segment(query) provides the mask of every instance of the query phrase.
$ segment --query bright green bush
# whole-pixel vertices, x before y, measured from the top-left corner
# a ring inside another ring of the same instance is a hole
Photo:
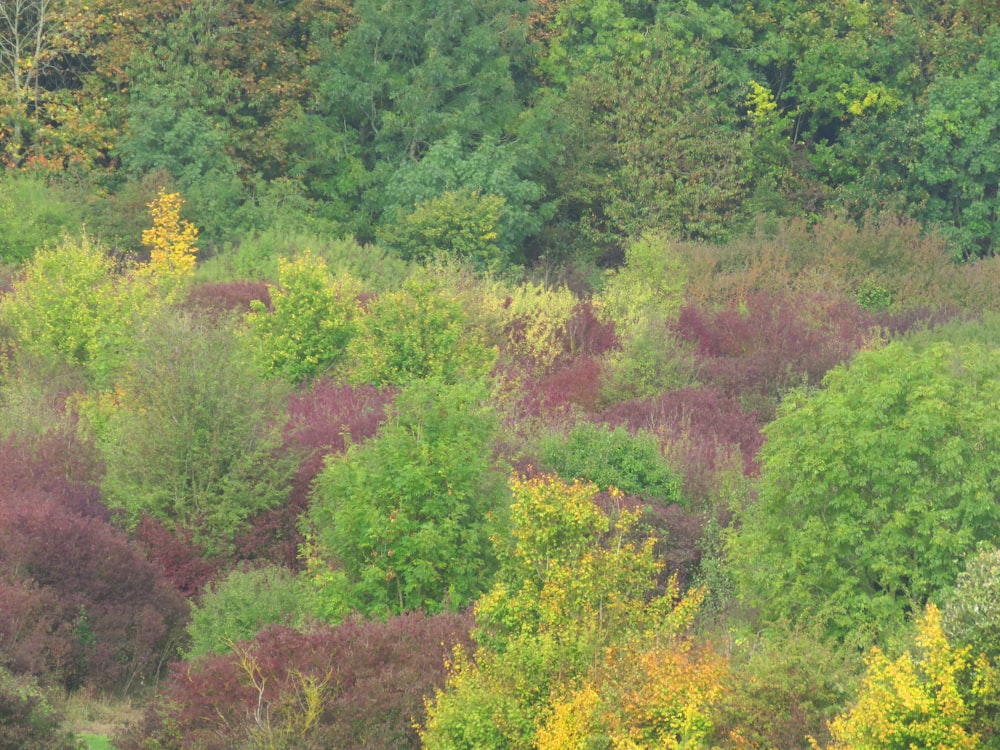
[[[900,343],[858,355],[851,366],[831,370],[819,392],[797,391],[786,397],[777,419],[766,429],[767,440],[760,454],[761,472],[758,504],[743,508],[729,546],[730,563],[745,602],[758,608],[766,621],[820,618],[831,635],[859,637],[863,643],[898,628],[906,616],[920,612],[928,599],[956,583],[963,559],[981,542],[996,544],[1000,525],[1000,480],[993,457],[1000,448],[1000,352],[974,344],[960,348],[942,342],[918,352]]]
[[[447,384],[434,380],[412,383],[395,398],[390,417],[373,440],[351,446],[345,454],[330,456],[314,487],[314,496],[304,528],[308,539],[308,581],[316,614],[335,622],[353,610],[379,617],[417,609],[433,612],[466,607],[489,585],[495,562],[489,539],[503,519],[506,494],[502,474],[495,470],[491,446],[497,422],[486,402],[486,387],[477,383]]]
[[[647,433],[630,434],[624,427],[609,429],[603,425],[581,422],[566,434],[552,433],[542,439],[540,447],[541,468],[557,474],[567,481],[579,479],[593,483],[603,491],[615,488],[627,494],[641,496],[662,505],[681,502],[681,482],[664,457],[656,438]]]
[[[344,368],[350,381],[357,384],[402,385],[421,378],[437,378],[448,382],[479,379],[489,371],[496,357],[496,351],[485,343],[480,333],[474,328],[472,316],[456,293],[446,288],[426,272],[419,272],[407,279],[399,291],[384,293],[367,303],[367,310],[358,320],[357,334],[348,342]]]
[[[360,311],[357,296],[361,290],[360,283],[346,275],[334,277],[330,274],[324,261],[307,252],[293,260],[279,259],[279,284],[270,288],[272,310],[268,310],[261,301],[253,301],[248,319],[252,336],[268,374],[279,376],[292,383],[298,383],[320,377],[343,357],[347,345],[355,331],[355,320]]]
[[[298,577],[286,568],[272,565],[263,568],[247,570],[235,570],[204,593],[200,601],[192,605],[191,620],[187,628],[192,643],[186,654],[186,659],[193,659],[210,653],[219,654],[228,653],[234,643],[251,639],[265,626],[273,624],[296,624],[302,617],[304,601]]]

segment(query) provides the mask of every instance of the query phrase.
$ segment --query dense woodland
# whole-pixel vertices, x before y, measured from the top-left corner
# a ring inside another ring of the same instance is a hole
[[[1000,748],[1000,303],[1000,5],[978,0],[661,0],[162,0],[2,0],[0,21],[0,748],[158,750],[413,748],[443,750]]]

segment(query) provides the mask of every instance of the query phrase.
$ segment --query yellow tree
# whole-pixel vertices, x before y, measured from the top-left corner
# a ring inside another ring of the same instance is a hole
[[[970,729],[975,717],[969,703],[989,687],[983,662],[971,662],[969,648],[954,648],[949,644],[942,628],[940,612],[930,603],[918,627],[917,644],[920,655],[916,659],[909,650],[894,662],[876,647],[869,656],[866,675],[858,701],[852,710],[831,723],[830,728],[834,742],[828,750],[910,750],[914,748],[937,748],[941,750],[974,750],[982,746],[980,736]],[[820,747],[813,741],[814,750]]]
[[[184,280],[190,278],[194,271],[198,230],[192,223],[180,219],[180,212],[183,202],[179,193],[167,193],[161,188],[156,198],[149,205],[153,226],[142,233],[142,242],[151,248],[150,262],[142,271],[164,279]]]

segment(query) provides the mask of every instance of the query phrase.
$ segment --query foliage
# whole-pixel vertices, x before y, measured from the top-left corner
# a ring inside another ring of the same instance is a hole
[[[235,535],[255,513],[286,501],[292,462],[278,458],[284,390],[258,376],[252,355],[231,331],[178,312],[161,317],[137,344],[129,369],[125,372],[99,439],[107,471],[101,486],[108,506],[122,512],[126,527],[132,529],[146,513],[171,527],[191,529],[210,554],[231,549]]]
[[[804,750],[810,747],[809,737],[829,740],[828,722],[837,715],[855,694],[862,668],[861,655],[823,638],[815,629],[777,627],[763,633],[735,637],[728,633],[729,669],[725,683],[725,695],[716,714],[715,738],[720,747],[736,750],[763,750],[767,748],[784,748]]]
[[[615,747],[700,748],[715,747],[710,741],[713,729],[713,710],[723,697],[723,678],[726,672],[724,659],[709,652],[698,653],[688,638],[662,638],[651,642],[629,643],[620,648],[609,649],[581,686],[554,704],[550,717],[540,726],[537,735],[537,750],[558,750],[562,748]]]
[[[697,606],[697,595],[678,602],[676,584],[659,596],[649,597],[659,568],[652,555],[653,539],[636,546],[629,538],[639,514],[623,510],[610,517],[593,504],[596,487],[578,482],[569,485],[554,477],[512,479],[511,536],[497,539],[500,566],[494,586],[476,603],[476,654],[457,652],[447,686],[428,707],[428,720],[421,733],[426,748],[534,747],[537,725],[549,714],[551,704],[574,687],[605,649],[640,634],[674,636],[682,632]]]
[[[683,308],[678,321],[678,336],[694,344],[698,378],[706,385],[718,387],[729,396],[739,399],[750,410],[758,410],[765,421],[772,417],[778,400],[789,388],[801,385],[817,385],[829,369],[848,360],[869,339],[873,321],[855,303],[822,296],[809,298],[761,291],[716,312],[705,311],[693,305]]]
[[[466,607],[488,586],[496,563],[488,539],[502,528],[505,500],[501,476],[492,465],[491,442],[495,432],[495,419],[485,401],[485,387],[474,383],[445,384],[439,381],[414,382],[395,397],[390,417],[373,440],[349,447],[343,456],[331,456],[314,486],[314,497],[307,516],[306,576],[316,613],[333,622],[356,610],[379,618],[420,608],[431,612]]]
[[[0,302],[0,316],[13,332],[16,345],[30,353],[84,366],[94,381],[107,386],[115,373],[122,367],[127,349],[132,345],[135,324],[159,304],[154,295],[133,293],[125,279],[116,278],[111,259],[84,235],[79,241],[64,240],[59,247],[38,251],[15,282],[14,291]]]
[[[294,624],[300,615],[303,601],[295,575],[285,568],[273,565],[256,569],[233,570],[224,579],[213,584],[192,607],[188,633],[192,641],[185,658],[192,660],[208,654],[222,654],[231,651],[235,643],[250,640],[260,631],[272,624]]]
[[[680,481],[661,453],[658,441],[651,434],[642,432],[631,434],[622,427],[609,429],[601,425],[581,422],[564,435],[553,433],[543,438],[540,448],[540,468],[558,475],[566,481],[578,479],[595,484],[602,491],[616,489],[626,494],[639,496],[658,505],[667,505],[680,502]]]
[[[195,256],[198,250],[196,246],[198,231],[194,224],[180,219],[180,211],[183,204],[179,193],[167,193],[161,188],[156,198],[149,206],[153,227],[142,233],[142,240],[151,250],[150,263],[142,269],[154,275],[159,275],[165,279],[175,277],[179,280],[188,279],[192,276],[195,265]]]
[[[12,675],[4,666],[0,664],[0,746],[28,750],[74,750],[79,746],[73,740],[72,735],[61,728],[61,713],[53,707],[50,699],[42,688],[30,677]]]
[[[57,243],[65,233],[77,230],[82,217],[80,207],[72,203],[59,188],[36,176],[22,175],[5,175],[0,186],[0,262],[14,264],[25,262],[32,257],[36,249]]]
[[[347,275],[331,276],[323,260],[306,251],[294,260],[279,259],[279,285],[270,287],[270,310],[261,302],[252,302],[248,322],[267,373],[281,376],[294,384],[318,377],[338,363],[354,333],[357,317],[360,311],[356,297],[361,291],[360,284]]]
[[[270,561],[297,571],[301,566],[300,549],[305,540],[300,530],[300,518],[309,506],[312,483],[322,470],[325,457],[330,454],[344,452],[349,445],[361,442],[375,435],[380,425],[387,417],[386,408],[394,396],[394,391],[366,386],[351,386],[322,379],[292,393],[288,406],[288,418],[284,428],[283,450],[297,457],[298,467],[292,479],[288,503],[260,513],[251,519],[250,528],[236,538],[236,554],[241,559]]]
[[[367,303],[367,308],[358,321],[357,333],[348,343],[345,359],[345,367],[350,382],[378,385],[403,385],[421,378],[437,378],[450,382],[479,379],[488,372],[497,353],[486,345],[480,332],[473,328],[469,313],[456,293],[444,287],[427,272],[410,276],[399,291],[382,293]]]
[[[960,349],[944,342],[919,352],[898,344],[858,355],[851,366],[833,369],[818,392],[795,391],[784,401],[778,419],[766,429],[767,442],[761,452],[760,501],[740,512],[741,527],[731,538],[730,557],[747,603],[760,608],[765,619],[820,617],[832,634],[866,639],[898,626],[906,614],[920,609],[930,597],[955,583],[961,561],[980,541],[994,540],[998,511],[993,499],[997,481],[988,459],[1000,429],[988,405],[994,402],[999,362],[996,352],[974,345]]]
[[[620,268],[608,273],[603,288],[595,299],[595,305],[601,315],[614,323],[616,334],[622,342],[622,350],[607,355],[611,371],[605,387],[604,401],[613,401],[649,397],[663,391],[692,384],[691,363],[682,346],[675,342],[669,326],[681,309],[686,273],[683,261],[664,234],[647,233],[625,246],[625,264]]]
[[[480,269],[494,265],[499,269],[524,262],[524,243],[539,231],[550,210],[543,202],[544,188],[533,179],[538,170],[537,149],[530,136],[499,140],[494,136],[479,138],[472,144],[465,144],[459,134],[453,133],[431,145],[420,160],[404,162],[386,183],[386,207],[379,231],[387,237],[411,237],[412,231],[398,225],[418,218],[413,211],[421,212],[421,226],[430,220],[440,227],[448,217],[457,218],[464,210],[471,219],[482,223],[487,234],[496,234],[488,243],[489,257],[468,257]],[[470,244],[469,250],[485,245],[484,239]],[[458,225],[455,229],[460,237],[467,234]]]
[[[601,313],[614,321],[618,334],[625,336],[632,335],[654,321],[665,321],[674,318],[681,309],[686,278],[686,271],[683,259],[676,253],[672,244],[664,234],[647,233],[625,246],[625,262],[621,268],[609,272],[595,303]]]
[[[985,687],[981,682],[980,665],[970,661],[968,648],[956,648],[950,645],[942,629],[940,613],[931,603],[918,624],[916,643],[919,650],[915,657],[909,650],[894,661],[876,647],[867,658],[867,671],[857,702],[850,712],[831,722],[832,748],[858,748],[877,747],[889,750],[906,750],[913,747],[982,748],[981,738],[971,727],[972,713],[968,704],[970,681],[972,695]]]
[[[527,281],[508,289],[498,284],[496,288],[485,290],[487,295],[486,303],[499,306],[498,314],[503,328],[501,350],[505,357],[535,373],[548,371],[558,360],[578,347],[572,337],[573,325],[580,303],[567,287],[555,288]]]
[[[380,622],[350,619],[334,627],[325,626],[302,632],[277,627],[263,632],[252,642],[240,644],[236,653],[177,665],[139,724],[118,734],[114,744],[121,750],[140,750],[155,742],[162,750],[248,748],[302,750],[361,747],[401,750],[420,748],[413,722],[423,715],[422,699],[445,681],[445,658],[456,643],[468,643],[468,618],[457,614],[428,615],[411,613]]]
[[[108,524],[106,511],[86,489],[67,479],[66,468],[55,461],[51,451],[25,455],[8,443],[1,457],[15,463],[3,472],[7,480],[0,515],[0,635],[3,662],[17,673],[29,672],[69,687],[84,685],[127,693],[146,680],[155,678],[163,663],[174,654],[187,607],[156,567],[145,560],[141,552]]]
[[[994,548],[987,548],[970,555],[966,560],[964,570],[959,576],[954,590],[945,596],[942,623],[949,640],[960,647],[969,646],[973,658],[983,653],[993,664],[1000,664],[1000,567],[1000,551]]]
[[[397,251],[406,260],[426,261],[438,257],[463,260],[482,271],[497,271],[505,265],[500,248],[496,242],[498,235],[497,231],[505,206],[505,198],[493,195],[482,195],[477,191],[446,191],[441,196],[416,204],[412,211],[400,217],[392,227],[383,230],[379,236],[380,242]]]

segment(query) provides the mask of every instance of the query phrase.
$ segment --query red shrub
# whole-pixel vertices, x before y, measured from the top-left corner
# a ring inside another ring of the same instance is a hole
[[[193,311],[203,313],[214,320],[230,312],[242,313],[249,312],[251,301],[261,301],[270,308],[271,303],[269,290],[267,284],[263,282],[235,281],[220,283],[205,283],[194,286],[191,290],[186,301],[186,306]]]
[[[165,576],[180,593],[187,597],[197,596],[215,578],[224,561],[208,558],[203,546],[194,541],[192,531],[179,528],[171,531],[159,521],[146,514],[140,521],[133,533],[134,540],[145,552],[148,559],[159,567]]]
[[[598,357],[610,351],[620,348],[620,342],[616,333],[614,323],[610,321],[602,322],[598,317],[592,303],[588,302],[581,302],[577,307],[567,327],[567,340],[565,344],[566,353],[571,356],[586,355],[592,357]]]
[[[101,504],[98,486],[100,464],[96,451],[91,444],[81,441],[76,434],[67,430],[50,433],[29,442],[12,438],[0,443],[0,497],[9,498],[23,494],[41,495],[76,513],[107,519],[107,509]]]
[[[187,611],[184,601],[163,578],[159,570],[103,519],[71,512],[41,493],[24,493],[14,499],[8,498],[0,508],[0,580],[7,582],[3,594],[6,606],[0,608],[0,632],[7,633],[1,648],[25,670],[55,679],[70,687],[86,684],[105,689],[128,690],[136,681],[155,678],[165,658],[170,656]]]
[[[413,723],[424,715],[424,699],[445,682],[445,661],[456,643],[469,644],[470,617],[453,614],[430,616],[412,612],[383,622],[349,620],[336,627],[325,626],[306,633],[280,626],[263,632],[252,642],[238,646],[239,654],[208,658],[174,666],[171,677],[138,726],[131,727],[114,740],[121,750],[141,750],[152,741],[163,750],[197,747],[210,750],[249,746],[250,735],[268,724],[275,733],[292,726],[299,711],[304,681],[312,680],[323,685],[323,709],[318,725],[296,740],[296,747],[305,750],[335,748],[419,748],[419,740]]]
[[[582,355],[562,363],[562,367],[549,375],[536,379],[527,378],[521,387],[522,392],[519,409],[526,416],[552,419],[569,414],[575,408],[591,412],[597,407],[601,393],[602,367],[599,361],[588,356]]]
[[[741,306],[731,306],[719,312],[708,312],[689,304],[680,313],[677,329],[680,337],[695,344],[700,378],[706,385],[719,387],[728,395],[738,398],[760,410],[765,421],[772,418],[778,397],[788,388],[805,383],[816,384],[832,366],[848,360],[864,342],[875,323],[874,317],[862,310],[852,301],[836,298],[785,297],[769,292],[756,292],[746,298]]]

